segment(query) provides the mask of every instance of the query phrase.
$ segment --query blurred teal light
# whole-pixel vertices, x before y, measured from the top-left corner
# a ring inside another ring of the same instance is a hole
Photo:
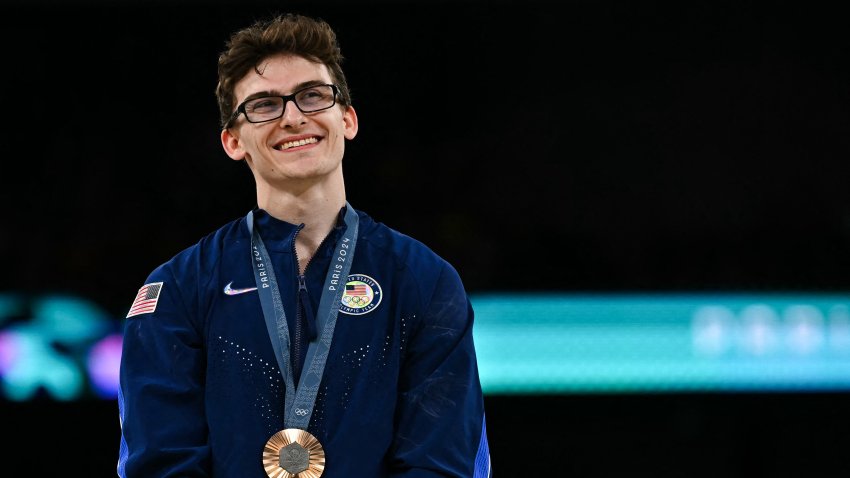
[[[476,314],[474,332],[483,389],[489,394],[620,392],[668,392],[850,390],[850,295],[644,294],[581,295],[567,294],[478,294],[471,298]]]

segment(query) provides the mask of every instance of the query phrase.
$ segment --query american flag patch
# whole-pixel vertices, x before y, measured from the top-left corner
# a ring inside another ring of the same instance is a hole
[[[140,288],[132,304],[126,317],[127,318],[137,315],[154,312],[164,283],[161,282],[152,283],[146,284]]]
[[[367,295],[367,286],[361,283],[361,284],[346,285],[345,295]]]

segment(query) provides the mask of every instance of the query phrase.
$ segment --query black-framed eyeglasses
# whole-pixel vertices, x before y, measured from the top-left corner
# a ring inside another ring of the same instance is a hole
[[[225,129],[229,128],[240,114],[244,114],[247,121],[251,123],[260,123],[274,120],[283,116],[287,102],[292,101],[302,113],[312,113],[331,108],[336,104],[336,97],[339,91],[337,86],[333,84],[320,84],[303,88],[290,95],[276,96],[269,96],[249,99],[240,104],[225,124]]]

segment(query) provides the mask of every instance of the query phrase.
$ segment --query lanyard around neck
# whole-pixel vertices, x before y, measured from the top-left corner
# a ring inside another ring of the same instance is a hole
[[[249,231],[251,235],[252,261],[255,279],[264,317],[276,358],[286,386],[284,423],[287,428],[307,429],[312,414],[328,355],[339,309],[354,255],[358,233],[359,217],[352,207],[346,201],[345,231],[336,244],[334,256],[325,279],[316,318],[319,337],[309,344],[303,370],[296,388],[290,357],[290,336],[279,289],[268,252],[254,224],[253,211],[249,212],[246,218]]]

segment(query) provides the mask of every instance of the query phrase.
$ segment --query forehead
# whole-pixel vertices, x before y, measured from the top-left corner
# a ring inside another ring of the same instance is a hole
[[[256,70],[252,68],[244,77],[237,82],[234,88],[234,93],[238,102],[250,95],[261,92],[271,92],[281,94],[291,94],[297,86],[306,82],[319,81],[326,83],[332,83],[329,71],[324,64],[313,62],[302,57],[293,55],[275,55],[262,60]]]

